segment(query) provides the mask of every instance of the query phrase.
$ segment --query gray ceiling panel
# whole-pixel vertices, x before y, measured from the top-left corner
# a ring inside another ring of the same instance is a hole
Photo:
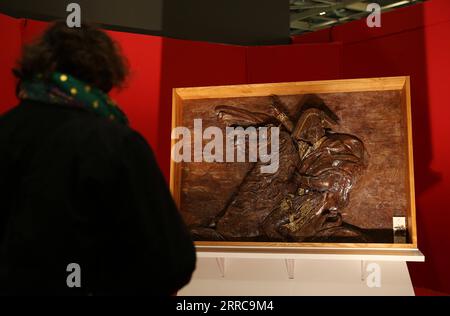
[[[291,35],[295,35],[314,31],[330,27],[336,25],[367,17],[371,12],[367,10],[370,3],[376,3],[380,5],[382,12],[386,12],[395,9],[416,4],[427,0],[380,0],[376,1],[370,0],[290,0],[290,25]]]

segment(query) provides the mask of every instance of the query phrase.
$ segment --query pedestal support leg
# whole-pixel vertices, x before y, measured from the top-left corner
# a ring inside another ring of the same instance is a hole
[[[285,259],[285,263],[287,271],[288,277],[290,279],[294,279],[295,275],[294,276],[295,264],[295,259]]]
[[[365,261],[361,260],[360,263],[360,267],[361,281],[364,282],[366,278],[365,263]]]
[[[226,259],[221,257],[220,258],[216,258],[216,262],[218,266],[221,277],[223,278],[225,277],[226,269]]]

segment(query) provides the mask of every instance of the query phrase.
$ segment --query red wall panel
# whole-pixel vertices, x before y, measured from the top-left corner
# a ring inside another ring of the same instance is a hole
[[[376,27],[372,28],[368,27],[365,18],[338,26],[331,29],[331,39],[334,41],[349,43],[361,41],[366,41],[372,38],[388,36],[392,36],[396,34],[423,27],[425,23],[423,17],[423,5],[416,5],[381,14],[381,28]]]
[[[127,115],[133,128],[140,132],[147,140],[155,151],[158,145],[158,132],[160,128],[159,114],[160,104],[160,89],[162,57],[162,38],[153,36],[115,32],[108,32],[121,46],[124,54],[127,58],[130,66],[130,76],[124,89],[112,91],[111,95],[118,103]]]
[[[46,22],[38,21],[34,20],[24,19],[22,21],[22,27],[21,31],[22,35],[22,45],[25,45],[30,44],[34,41],[38,39],[41,34],[46,30],[50,23]]]
[[[161,166],[166,177],[168,180],[170,168],[170,146],[172,98],[172,88],[184,87],[241,84],[246,83],[246,58],[245,47],[228,45],[180,40],[165,38],[163,48],[162,71],[160,113],[159,120],[160,124],[158,154],[159,161],[162,162]]]
[[[279,82],[338,79],[340,75],[341,62],[342,58],[341,53],[342,45],[338,43],[332,43],[328,44],[299,44],[280,46],[247,47],[247,65],[248,83],[260,83]]]
[[[0,14],[0,25],[2,45],[0,52],[0,114],[8,110],[17,104],[17,99],[15,95],[16,80],[12,73],[12,70],[20,53],[21,47],[21,35],[20,31],[21,27],[21,21],[2,14]]]

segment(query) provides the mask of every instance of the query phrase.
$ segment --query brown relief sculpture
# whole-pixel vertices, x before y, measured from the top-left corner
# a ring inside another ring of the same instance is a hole
[[[228,126],[256,127],[267,126],[280,126],[279,155],[279,169],[274,173],[260,173],[261,162],[256,162],[244,178],[236,191],[232,194],[225,207],[207,227],[190,227],[195,240],[210,241],[240,241],[244,240],[293,242],[314,241],[336,241],[369,242],[367,235],[359,228],[343,222],[341,214],[349,203],[352,188],[364,172],[368,164],[368,156],[364,144],[357,136],[338,132],[339,118],[316,96],[310,95],[302,105],[296,117],[290,117],[279,97],[274,95],[268,113],[254,112],[232,106],[216,106],[217,118]]]

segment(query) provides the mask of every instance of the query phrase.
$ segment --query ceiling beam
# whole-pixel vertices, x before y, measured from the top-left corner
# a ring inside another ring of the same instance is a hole
[[[344,0],[340,1],[324,0],[301,0],[293,1],[289,3],[297,9],[291,9],[291,33],[294,34],[321,29],[337,24],[341,24],[353,20],[363,18],[368,15],[367,9],[368,3],[373,1],[363,0]],[[427,0],[386,0],[377,2],[380,3],[382,12],[389,11],[397,7],[423,2]]]
[[[293,22],[292,22],[290,27],[294,29],[302,30],[307,31],[313,31],[314,29],[312,28],[310,23],[303,21],[295,21]]]
[[[347,9],[354,11],[366,12],[367,10],[368,3],[359,2],[355,2],[355,3],[350,4],[345,7]]]

